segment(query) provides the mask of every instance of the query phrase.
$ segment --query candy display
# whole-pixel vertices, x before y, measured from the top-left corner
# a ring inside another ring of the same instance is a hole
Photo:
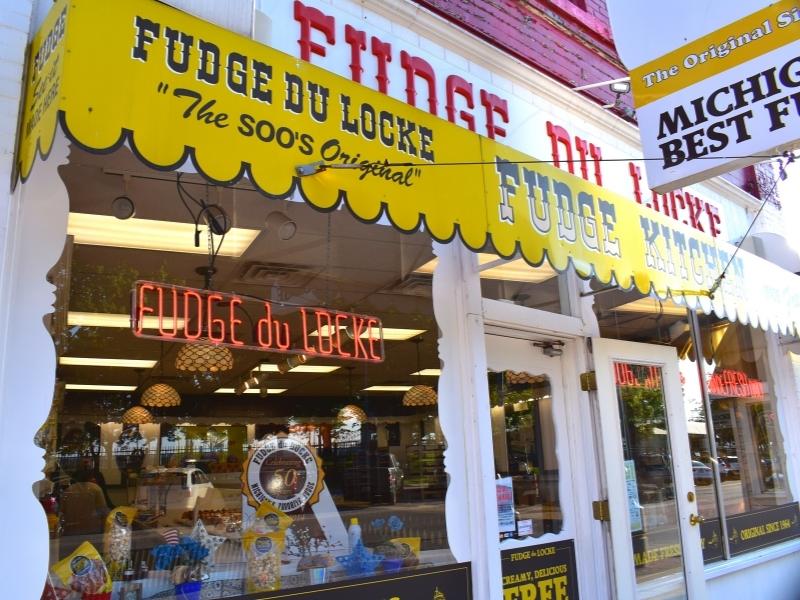
[[[65,558],[53,565],[52,571],[60,580],[63,587],[70,591],[79,593],[84,596],[112,591],[112,582],[105,564],[95,547],[90,542],[83,542],[76,550]]]
[[[120,579],[125,568],[131,557],[132,523],[137,511],[137,508],[124,506],[113,509],[106,517],[104,537],[104,556],[112,579]]]
[[[247,592],[260,592],[271,591],[280,589],[281,567],[281,556],[284,544],[284,532],[259,533],[252,531],[248,531],[243,535],[242,542],[246,560],[247,579],[246,586]]]

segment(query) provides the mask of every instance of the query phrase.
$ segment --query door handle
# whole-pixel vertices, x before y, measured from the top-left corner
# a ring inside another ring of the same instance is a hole
[[[700,515],[696,515],[692,512],[689,517],[689,521],[692,526],[696,526],[705,522],[705,518],[704,517]]]

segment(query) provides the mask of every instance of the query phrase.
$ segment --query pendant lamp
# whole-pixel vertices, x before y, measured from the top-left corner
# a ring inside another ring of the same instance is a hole
[[[175,366],[178,371],[199,372],[210,372],[214,373],[227,371],[233,368],[234,361],[231,351],[226,347],[214,344],[201,338],[194,342],[185,343],[179,350],[176,359]]]
[[[439,399],[436,391],[431,386],[420,384],[412,387],[404,394],[402,402],[403,406],[426,406],[435,405]],[[421,372],[419,348],[422,341],[421,336],[413,341],[416,343],[417,365],[417,373]]]
[[[143,393],[141,399],[141,405],[148,407],[172,407],[181,405],[181,398],[178,392],[170,385],[163,383],[157,383],[147,388]]]
[[[137,425],[140,424],[153,423],[154,419],[151,413],[144,407],[138,405],[129,409],[122,415],[122,424],[133,424]]]

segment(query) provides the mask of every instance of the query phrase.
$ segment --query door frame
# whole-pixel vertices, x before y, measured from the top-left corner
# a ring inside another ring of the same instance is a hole
[[[626,488],[620,419],[613,363],[617,361],[660,367],[662,371],[662,378],[673,474],[683,566],[687,592],[690,600],[701,600],[706,597],[704,570],[699,526],[690,524],[690,514],[698,513],[687,428],[687,418],[681,390],[677,353],[674,347],[600,338],[592,338],[592,345],[596,377],[602,451],[601,460],[605,460],[605,468],[610,520],[611,553],[617,596],[621,598],[647,597],[652,594],[641,595],[636,583]],[[646,585],[647,591],[656,594],[661,586],[656,580]],[[674,578],[660,581],[665,585],[674,582]],[[694,494],[694,501],[687,499],[690,492]]]
[[[558,339],[565,342],[561,359],[563,388],[566,403],[564,428],[567,438],[564,443],[574,464],[582,465],[581,469],[573,469],[572,481],[564,483],[570,488],[573,509],[571,524],[567,524],[575,542],[575,552],[579,587],[585,596],[595,594],[597,598],[613,596],[608,539],[602,523],[592,518],[591,502],[603,496],[602,457],[596,430],[595,404],[580,386],[580,373],[589,370],[589,357],[584,344],[594,331],[580,318],[520,306],[497,300],[481,298],[483,335],[501,335],[527,340]],[[484,355],[484,363],[476,366],[475,381],[484,380],[488,357]],[[491,510],[496,521],[496,499],[492,489],[492,497],[486,499],[487,510]],[[500,542],[488,546],[488,552],[500,553]],[[528,538],[521,545],[537,544],[541,538],[532,540]]]

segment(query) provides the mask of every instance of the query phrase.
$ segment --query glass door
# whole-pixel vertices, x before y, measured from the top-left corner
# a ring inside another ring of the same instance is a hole
[[[698,511],[687,431],[687,417],[682,397],[677,353],[673,347],[600,339],[592,339],[597,381],[602,447],[605,462],[612,548],[617,598],[673,599],[686,598],[693,600],[705,598],[705,587]]]

